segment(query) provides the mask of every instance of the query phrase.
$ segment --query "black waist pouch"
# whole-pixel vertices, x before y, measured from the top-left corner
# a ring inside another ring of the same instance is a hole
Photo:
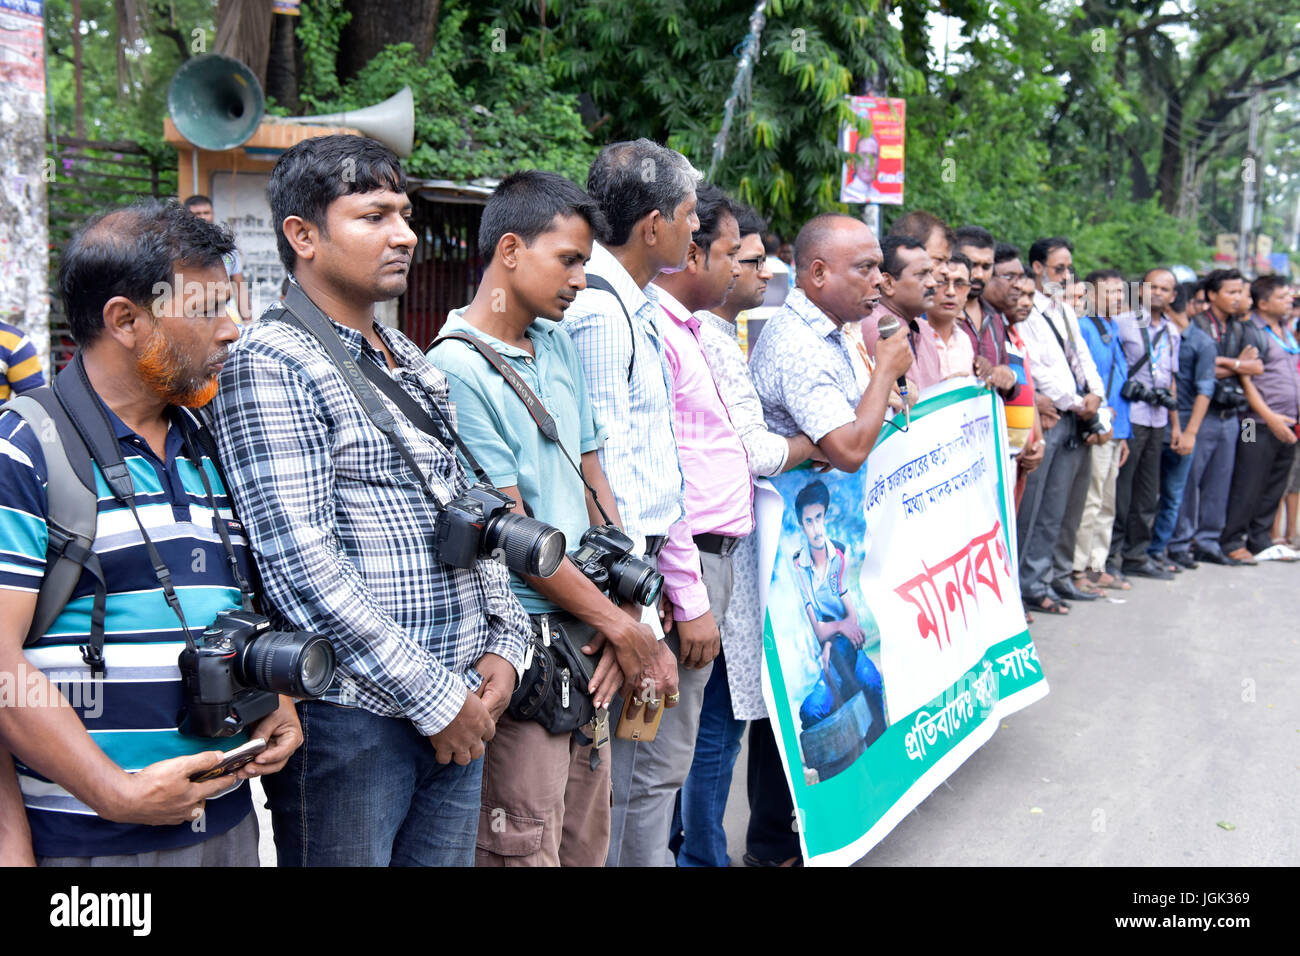
[[[514,719],[535,721],[550,733],[570,733],[587,724],[594,718],[595,710],[592,696],[587,689],[594,674],[600,655],[584,655],[581,650],[594,634],[595,629],[565,612],[531,616],[533,629],[530,639],[528,664],[508,706],[508,712]]]

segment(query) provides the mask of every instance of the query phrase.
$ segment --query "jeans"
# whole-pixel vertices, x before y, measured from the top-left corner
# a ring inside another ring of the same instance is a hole
[[[675,850],[678,867],[725,867],[730,865],[723,820],[734,768],[746,722],[733,718],[724,656],[720,654],[713,662],[713,669],[705,689],[693,759],[686,781],[678,795],[672,828],[673,838],[669,848]]]
[[[829,670],[831,678],[824,672],[805,699],[800,709],[801,727],[806,730],[825,719],[857,693],[865,692],[873,719],[873,738],[884,732],[882,677],[864,650],[854,648],[851,642],[840,634],[832,640]]]
[[[1212,408],[1205,418],[1198,433],[1191,469],[1185,488],[1183,501],[1175,534],[1168,544],[1171,551],[1185,551],[1193,546],[1216,553],[1220,552],[1220,537],[1224,528],[1229,493],[1238,441],[1239,424],[1236,414],[1222,419]]]
[[[1157,514],[1153,527],[1151,543],[1148,550],[1153,557],[1163,555],[1174,533],[1195,454],[1179,455],[1173,451],[1167,442],[1163,447],[1161,461],[1160,496]]]
[[[480,812],[481,757],[464,766],[438,763],[432,743],[406,719],[377,716],[363,710],[316,701],[297,704],[304,741],[280,772],[264,778],[280,866],[473,866]]]

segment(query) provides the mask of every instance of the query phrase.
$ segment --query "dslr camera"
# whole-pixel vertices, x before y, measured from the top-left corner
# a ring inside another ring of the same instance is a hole
[[[566,539],[560,530],[533,518],[511,513],[514,499],[485,483],[478,483],[448,503],[440,514],[435,529],[435,552],[443,563],[465,569],[472,568],[480,558],[489,557],[501,560],[512,571],[530,576],[549,577],[556,571],[565,554]]]
[[[1243,412],[1249,408],[1249,402],[1239,381],[1233,378],[1217,380],[1212,397],[1212,404],[1226,411]]]
[[[1130,402],[1140,402],[1173,410],[1177,408],[1177,401],[1171,392],[1164,388],[1152,388],[1140,382],[1136,379],[1128,379],[1121,388],[1121,397]]]
[[[579,548],[569,555],[587,578],[606,595],[650,607],[658,597],[664,580],[652,564],[631,554],[633,540],[613,525],[606,524],[590,528],[582,535]]]
[[[335,672],[335,655],[331,644],[325,637],[307,632],[272,630],[267,617],[234,607],[220,612],[214,622],[204,631],[195,651],[187,647],[179,656],[184,704],[177,723],[181,734],[212,738],[233,736],[277,709],[280,694],[315,700],[329,688]]]
[[[1091,418],[1086,420],[1076,415],[1077,437],[1078,443],[1085,444],[1088,437],[1094,435],[1104,435],[1108,429],[1100,414],[1096,414]]]

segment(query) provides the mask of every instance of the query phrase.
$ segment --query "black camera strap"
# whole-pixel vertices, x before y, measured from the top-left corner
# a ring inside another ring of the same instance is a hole
[[[394,403],[413,424],[446,446],[448,437],[462,453],[479,481],[490,486],[487,476],[436,405],[432,403],[442,427],[386,373],[370,362],[357,363],[348,352],[327,318],[296,282],[291,282],[284,300],[285,311],[284,320],[292,322],[315,337],[341,372],[369,418],[391,443],[440,511],[446,503],[439,499],[432,482],[416,461],[412,452],[399,432],[395,418],[371,387],[372,382]]]
[[[1155,369],[1152,351],[1154,345],[1158,344],[1165,335],[1168,329],[1167,323],[1156,335],[1154,343],[1150,337],[1147,325],[1141,325],[1140,328],[1145,350],[1144,354],[1131,364],[1128,371],[1128,379],[1132,377],[1145,362],[1151,371],[1153,388],[1155,381]]]
[[[631,383],[633,375],[636,351],[636,335],[633,322],[626,306],[617,292],[609,281],[602,277],[587,271],[585,280],[588,288],[596,289],[612,295],[618,303],[627,321],[631,340],[631,353],[629,361],[627,380]]]
[[[571,466],[590,495],[594,504],[607,524],[613,524],[601,504],[595,491],[587,481],[580,468],[571,457],[560,440],[556,423],[539,398],[497,351],[478,337],[464,333],[454,332],[441,335],[434,342],[432,347],[436,347],[442,342],[453,339],[463,341],[474,347],[496,370],[517,394],[544,437],[554,443]]]
[[[188,649],[197,649],[168,569],[147,531],[136,507],[134,484],[121,452],[112,423],[89,382],[82,356],[79,351],[67,368],[56,377],[53,388],[70,421],[85,444],[91,458],[98,466],[114,498],[128,507],[139,529],[150,561],[166,602],[178,618]],[[187,451],[202,481],[219,535],[226,550],[245,606],[251,606],[251,597],[245,580],[239,570],[233,546],[221,521],[210,485],[180,413],[173,415],[173,425],[180,429]],[[104,655],[106,600],[101,600],[100,591],[106,591],[106,582],[100,577],[93,609],[89,643],[81,648],[83,659],[94,674],[103,675],[106,671]],[[87,422],[86,416],[98,417],[98,422]]]

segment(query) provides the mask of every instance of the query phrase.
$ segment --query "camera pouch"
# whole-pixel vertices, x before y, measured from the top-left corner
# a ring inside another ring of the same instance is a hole
[[[594,674],[600,655],[584,655],[580,649],[592,636],[595,629],[568,614],[553,613],[532,616],[533,630],[529,637],[529,662],[508,706],[508,712],[514,719],[535,721],[551,734],[571,733],[590,722],[595,714],[593,699],[587,688]]]

